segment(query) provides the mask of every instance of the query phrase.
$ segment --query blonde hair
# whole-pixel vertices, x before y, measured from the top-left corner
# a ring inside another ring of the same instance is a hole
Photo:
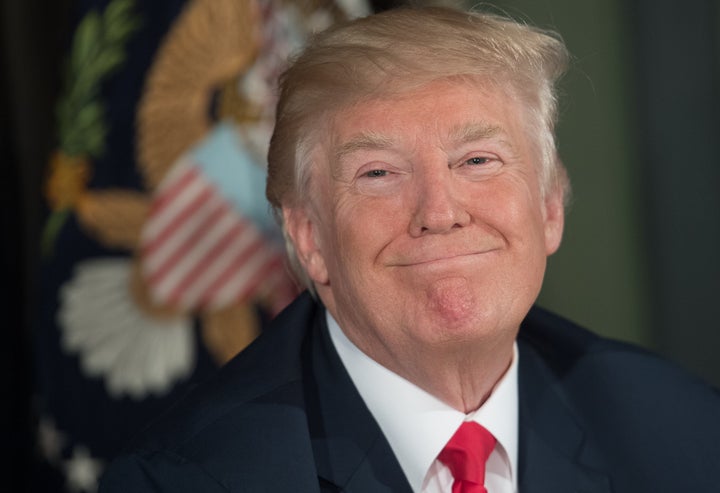
[[[393,9],[332,27],[314,37],[281,77],[275,127],[268,154],[267,197],[282,225],[281,206],[297,206],[308,192],[311,165],[310,152],[318,142],[328,117],[340,109],[367,98],[387,97],[422,86],[437,79],[456,78],[481,78],[484,83],[499,87],[518,100],[526,112],[529,134],[539,153],[539,174],[542,193],[557,187],[567,190],[568,185],[564,169],[557,155],[554,130],[558,112],[556,84],[566,69],[569,57],[564,44],[557,34],[520,23],[494,14],[464,11],[442,7]],[[310,286],[295,256],[291,242],[286,241],[293,268],[306,286]]]

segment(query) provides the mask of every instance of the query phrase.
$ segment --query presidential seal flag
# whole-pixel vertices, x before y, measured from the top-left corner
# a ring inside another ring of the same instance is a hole
[[[283,241],[264,199],[265,155],[274,116],[275,82],[288,56],[313,33],[341,20],[369,13],[373,8],[360,0],[291,2],[264,0],[162,0],[148,3],[131,0],[91,0],[76,3],[72,35],[67,48],[65,81],[55,108],[56,148],[48,159],[45,197],[48,207],[42,235],[41,303],[35,338],[37,445],[43,464],[35,479],[37,491],[93,492],[107,463],[148,423],[189,388],[245,348],[299,291],[286,266]]]

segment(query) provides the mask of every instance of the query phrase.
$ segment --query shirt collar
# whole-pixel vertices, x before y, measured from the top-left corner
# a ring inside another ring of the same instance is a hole
[[[472,419],[482,425],[494,435],[509,466],[515,489],[517,485],[518,411],[518,391],[517,376],[518,356],[517,345],[514,346],[512,363],[495,387],[486,402],[476,411],[468,415],[456,410],[420,388],[384,367],[364,353],[348,339],[332,316],[326,311],[327,323],[332,341],[354,384],[373,415],[392,448],[413,490],[421,491],[426,474],[439,453],[463,421]]]

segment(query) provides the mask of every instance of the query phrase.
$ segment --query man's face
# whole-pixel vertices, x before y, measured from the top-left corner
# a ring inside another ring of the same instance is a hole
[[[533,150],[521,106],[498,89],[469,82],[438,81],[398,97],[363,102],[335,113],[326,140],[315,148],[309,204],[305,208],[285,209],[286,223],[300,257],[323,302],[352,341],[381,364],[402,373],[403,362],[430,352],[454,351],[472,344],[509,348],[521,322],[540,291],[547,256],[559,247],[563,222],[562,195],[556,190],[541,198],[538,176],[539,156]]]

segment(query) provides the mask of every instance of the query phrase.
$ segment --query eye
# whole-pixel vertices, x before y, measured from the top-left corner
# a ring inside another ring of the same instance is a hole
[[[471,165],[480,165],[487,164],[490,160],[490,158],[484,157],[473,157],[467,160],[466,159],[466,164]]]
[[[466,154],[461,158],[455,162],[454,169],[462,175],[472,179],[484,179],[493,176],[502,168],[503,162],[501,158],[495,154],[478,150]]]
[[[387,170],[378,169],[374,169],[365,173],[364,176],[368,177],[369,178],[375,178],[387,176],[388,172]]]
[[[352,183],[352,191],[357,194],[376,197],[387,197],[397,195],[404,181],[403,178],[407,174],[397,169],[399,168],[383,163],[373,163],[359,171]],[[387,166],[378,168],[373,166]]]

